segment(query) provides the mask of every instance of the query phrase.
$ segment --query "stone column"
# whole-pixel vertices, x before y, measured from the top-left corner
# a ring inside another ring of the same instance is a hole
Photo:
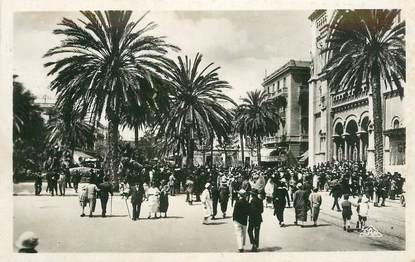
[[[345,148],[344,152],[345,150],[344,160],[348,160],[349,158],[349,149],[347,141],[346,136],[344,136],[344,150]]]
[[[363,141],[362,132],[358,132],[357,135],[357,136],[359,143],[358,159],[360,161],[363,161]]]
[[[384,157],[383,161],[384,163],[384,168],[385,172],[388,171],[389,167],[390,159],[390,141],[389,136],[384,135]]]
[[[332,151],[333,155],[333,158],[336,162],[338,159],[338,155],[337,157],[338,149],[337,144],[334,137],[333,138],[333,153]]]
[[[311,167],[314,165],[315,161],[315,143],[314,143],[316,138],[315,135],[315,129],[314,125],[315,121],[314,114],[315,109],[314,106],[314,98],[315,86],[316,80],[311,80],[310,78],[309,85],[309,105],[308,130],[308,141],[309,145],[308,150],[308,166]]]

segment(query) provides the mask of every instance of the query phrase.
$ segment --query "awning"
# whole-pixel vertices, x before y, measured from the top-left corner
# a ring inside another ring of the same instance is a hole
[[[261,147],[261,155],[264,156],[271,156],[271,153],[277,149],[273,148],[267,148],[263,147],[262,149]]]
[[[308,157],[308,151],[307,151],[304,153],[300,156],[299,155],[299,160],[297,161],[302,162],[303,162],[307,161]]]
[[[78,172],[82,174],[82,175],[87,174],[89,174],[92,169],[94,172],[98,172],[99,170],[99,169],[88,167],[73,167],[75,168],[70,168],[69,170],[72,175],[74,172]]]
[[[79,151],[75,150],[74,153],[73,157],[74,163],[79,163],[77,164],[81,163],[79,161],[80,156],[83,160],[88,161],[96,161],[96,159],[94,157],[87,154],[81,151]]]

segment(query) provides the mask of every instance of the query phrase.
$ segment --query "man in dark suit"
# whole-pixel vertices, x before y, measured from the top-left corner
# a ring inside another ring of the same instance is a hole
[[[216,215],[217,215],[217,208],[219,200],[219,190],[216,184],[216,182],[215,180],[212,184],[211,192],[212,200],[213,209],[212,220],[214,220]]]
[[[105,181],[99,184],[100,192],[100,197],[102,213],[102,217],[106,217],[106,209],[109,196],[110,193],[112,197],[113,195],[113,188],[111,184],[109,183],[109,179],[106,175],[103,180]]]
[[[140,182],[133,182],[133,186],[131,187],[129,192],[129,196],[131,196],[132,212],[133,213],[132,220],[136,220],[138,219],[140,214],[141,206],[144,196],[144,189]]]
[[[260,227],[262,222],[263,204],[262,199],[259,198],[259,194],[258,190],[254,189],[251,192],[251,200],[249,204],[250,208],[249,209],[249,220],[248,233],[250,240],[251,245],[252,243],[252,251],[256,253],[259,245],[259,243]]]

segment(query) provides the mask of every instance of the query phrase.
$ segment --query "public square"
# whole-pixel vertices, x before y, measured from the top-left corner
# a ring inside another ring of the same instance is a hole
[[[350,251],[407,251],[406,218],[405,209],[410,175],[406,128],[410,120],[406,115],[406,30],[405,13],[400,9],[357,9],[229,10],[202,11],[190,10],[104,10],[91,11],[36,10],[13,13],[12,42],[13,86],[13,246],[16,253],[148,252],[259,253]],[[168,217],[149,219],[152,213],[167,213]],[[101,202],[107,203],[107,216],[101,213]],[[96,202],[94,217],[89,212],[89,204]],[[142,209],[138,220],[136,215],[140,203]],[[228,209],[223,219],[221,210]]]
[[[203,210],[199,201],[190,206],[186,203],[184,194],[169,197],[169,207],[168,218],[147,219],[147,209],[146,202],[143,203],[139,221],[133,221],[129,219],[124,199],[119,196],[113,196],[113,215],[105,218],[100,217],[100,205],[98,200],[94,218],[85,217],[81,218],[78,198],[71,189],[67,189],[69,194],[63,197],[59,196],[50,197],[49,195],[34,196],[31,183],[15,184],[14,209],[14,238],[25,231],[33,231],[39,236],[38,252],[45,252],[237,252],[236,240],[232,220],[232,209],[229,204],[227,217],[223,220],[219,211],[218,219],[210,221],[210,225],[202,225]],[[405,250],[405,209],[399,205],[398,201],[386,201],[386,207],[377,208],[371,205],[371,215],[368,220],[368,225],[372,225],[382,233],[383,237],[360,237],[358,232],[347,233],[343,231],[341,213],[331,210],[332,199],[327,193],[323,193],[323,203],[318,227],[312,227],[311,221],[303,228],[293,225],[294,217],[293,208],[286,208],[285,215],[286,227],[280,228],[271,208],[264,209],[263,220],[261,227],[259,252],[328,251],[356,251]],[[249,250],[251,246],[247,235],[245,248]],[[352,219],[352,226],[356,221],[356,214]],[[131,210],[129,199],[128,204]]]

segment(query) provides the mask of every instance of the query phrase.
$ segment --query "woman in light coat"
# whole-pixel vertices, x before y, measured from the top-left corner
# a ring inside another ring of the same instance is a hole
[[[157,218],[157,213],[159,209],[159,200],[160,190],[153,184],[155,183],[150,183],[150,186],[147,191],[146,194],[148,202],[149,212],[148,219],[150,219],[153,212],[154,215],[154,218]]]
[[[206,183],[205,188],[200,197],[201,200],[204,213],[203,225],[204,224],[208,224],[208,218],[213,215],[212,200],[210,192],[210,187],[211,187],[210,183]]]
[[[270,205],[271,208],[273,204],[272,203],[274,188],[275,186],[273,180],[272,182],[272,178],[269,178],[265,186],[265,188],[266,202],[265,207],[268,207]]]

